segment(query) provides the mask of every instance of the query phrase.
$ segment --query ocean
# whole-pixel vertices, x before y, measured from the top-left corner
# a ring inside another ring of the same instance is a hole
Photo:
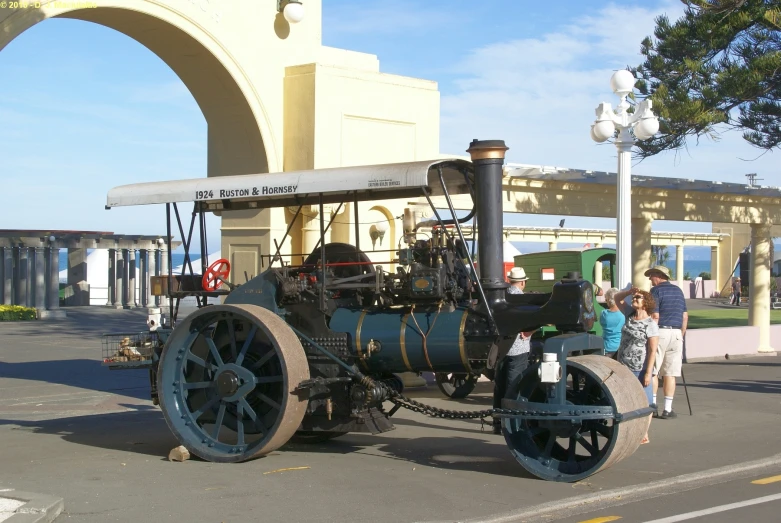
[[[691,279],[697,278],[701,272],[711,272],[710,259],[705,260],[699,259],[688,260],[684,259],[684,274],[688,273]],[[174,253],[172,256],[172,266],[176,267],[184,263],[184,254]],[[60,271],[67,269],[67,255],[65,250],[61,250],[59,261],[60,261]],[[667,264],[674,274],[676,265],[675,259],[668,259]],[[191,254],[191,259],[199,259],[201,254]]]

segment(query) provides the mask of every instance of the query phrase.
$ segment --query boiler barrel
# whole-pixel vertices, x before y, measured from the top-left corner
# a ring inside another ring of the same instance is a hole
[[[418,309],[412,312],[406,307],[374,312],[351,309],[338,309],[331,318],[330,329],[337,332],[347,332],[350,336],[350,350],[359,360],[360,367],[366,372],[422,372],[426,371],[471,373],[465,338],[463,334],[470,310],[460,308],[450,312],[434,309],[430,310]],[[371,339],[379,343],[380,350],[367,354]]]

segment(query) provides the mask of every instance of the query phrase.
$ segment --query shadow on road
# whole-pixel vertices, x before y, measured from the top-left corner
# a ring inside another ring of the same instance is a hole
[[[693,384],[688,384],[688,387],[697,388],[707,388],[731,391],[762,393],[777,394],[781,393],[781,381],[755,381],[734,380],[723,382],[712,382],[703,381]]]
[[[99,361],[86,359],[72,359],[70,360],[52,360],[14,363],[0,362],[0,379],[7,379],[28,380],[77,387],[81,389],[115,393],[124,396],[141,399],[149,399],[149,370],[132,370],[112,371],[102,366]]]
[[[107,414],[79,416],[37,421],[0,419],[0,425],[13,425],[10,430],[28,431],[33,435],[38,434],[58,435],[66,441],[85,446],[123,451],[166,458],[170,450],[179,444],[168,428],[161,412],[158,408],[149,406],[122,405],[136,410]]]

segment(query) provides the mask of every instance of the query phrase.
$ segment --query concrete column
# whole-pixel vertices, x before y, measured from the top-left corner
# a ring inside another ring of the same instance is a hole
[[[641,289],[648,290],[651,288],[651,284],[647,277],[644,276],[644,272],[651,267],[651,233],[652,219],[644,216],[639,218],[631,218],[631,232],[632,284]]]
[[[34,250],[34,306],[38,311],[45,310],[46,289],[45,282],[46,277],[45,270],[45,247],[36,247]]]
[[[751,276],[749,284],[749,325],[759,327],[759,341],[758,352],[773,352],[770,341],[770,270],[772,262],[770,258],[771,224],[751,224],[751,247],[750,266]]]
[[[18,259],[17,268],[18,266],[16,281],[17,286],[16,293],[16,305],[25,306],[29,306],[28,298],[29,268],[28,257],[29,249],[21,245],[18,249]]]
[[[139,291],[138,302],[141,307],[147,307],[149,302],[148,297],[149,276],[148,271],[148,249],[139,249]]]
[[[59,309],[59,248],[52,246],[49,250],[49,271],[48,294],[49,297],[47,309],[51,310],[55,310]]]
[[[107,306],[113,306],[116,292],[116,253],[115,249],[108,249],[108,268],[107,291]]]
[[[67,283],[70,285],[74,285],[82,281],[88,281],[87,270],[87,249],[83,248],[69,248],[67,251],[68,260],[67,261]]]
[[[557,249],[557,242],[549,242],[549,251],[556,251]]]
[[[35,256],[34,248],[26,248],[27,254],[26,263],[27,267],[26,290],[26,302],[25,306],[30,307],[34,307],[34,254]]]
[[[302,218],[302,252],[304,259],[313,251],[320,238],[320,226],[319,207],[314,205],[302,208],[302,214],[305,214]]]
[[[39,313],[41,318],[56,319],[61,319],[67,316],[66,312],[60,308],[59,295],[59,248],[53,245],[48,250],[48,263],[47,294],[48,296],[46,310]]]
[[[711,277],[715,282],[716,291],[721,291],[721,287],[722,283],[719,278],[721,270],[720,262],[720,258],[719,245],[711,246]]]
[[[676,245],[676,279],[680,286],[682,285],[684,280],[684,245]]]
[[[157,262],[159,254],[158,249],[153,249],[148,251],[148,274],[149,278],[159,275],[159,266]],[[148,306],[159,306],[159,297],[155,296],[151,296],[151,282],[147,288],[147,292]]]
[[[116,283],[115,284],[114,307],[120,308],[124,305],[125,295],[124,291],[125,287],[123,249],[116,249],[115,279]]]
[[[130,264],[129,255],[129,249],[122,249],[122,287],[121,285],[122,293],[122,298],[121,303],[123,308],[130,308],[129,299],[130,292],[129,289],[129,268]]]
[[[3,266],[3,299],[2,303],[5,305],[11,305],[13,296],[13,249],[10,247],[6,247],[2,249],[2,258],[1,262]]]
[[[128,289],[129,293],[128,298],[128,305],[130,308],[134,308],[138,306],[136,298],[136,249],[129,249],[128,274]]]
[[[160,275],[168,275],[168,258],[169,254],[166,248],[162,248],[160,251]],[[160,296],[160,306],[167,307],[169,303],[169,300],[167,296]],[[168,288],[164,287],[164,292]]]

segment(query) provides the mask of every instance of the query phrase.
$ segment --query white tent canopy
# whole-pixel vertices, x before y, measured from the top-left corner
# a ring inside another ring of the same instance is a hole
[[[507,239],[503,244],[503,262],[508,263],[514,262],[514,257],[523,254]]]

